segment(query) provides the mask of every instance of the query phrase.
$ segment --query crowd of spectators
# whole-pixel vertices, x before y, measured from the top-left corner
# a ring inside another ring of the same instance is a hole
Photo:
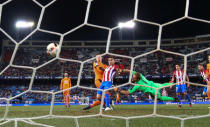
[[[141,72],[144,76],[151,76],[155,75],[170,76],[175,68],[175,64],[180,64],[183,69],[184,57],[176,55],[160,52],[156,52],[139,58],[135,59],[134,70]],[[36,67],[52,59],[53,58],[47,55],[45,47],[40,48],[26,48],[20,47],[17,52],[13,63],[17,65]],[[68,72],[72,77],[77,77],[80,69],[80,63],[64,61],[60,60],[57,60],[37,70],[36,76],[62,76],[64,72]],[[105,48],[63,48],[61,54],[62,58],[70,59],[79,60],[83,61],[93,57],[97,54],[105,52]],[[196,74],[199,75],[197,64],[200,63],[207,64],[207,57],[210,53],[210,51],[206,51],[201,53],[194,55],[188,57],[187,71],[188,75],[192,75]],[[13,100],[12,99],[12,103],[23,103],[28,102],[43,103],[47,103],[51,101],[51,95],[44,93],[27,93]],[[14,85],[0,84],[0,98],[7,98],[15,96],[19,94],[28,89],[28,85]],[[210,46],[210,44],[206,43],[202,45],[186,45],[174,46],[172,47],[168,46],[162,47],[162,49],[180,53],[185,54],[190,53],[206,48]],[[153,50],[155,48],[140,47],[132,48],[126,47],[128,48],[111,48],[110,51],[112,53],[130,56],[134,56]],[[32,70],[28,69],[21,69],[9,67],[1,76],[32,76]],[[76,95],[80,97],[89,97],[91,101],[95,99],[96,91],[87,90],[78,88],[71,91],[71,96]],[[2,50],[4,51],[1,57],[0,70],[4,69],[9,63],[14,49],[7,47]],[[94,75],[92,64],[94,60],[92,60],[84,64],[82,73],[82,77],[91,77],[92,80]],[[122,100],[132,101],[135,100],[142,100],[147,101],[149,95],[139,92],[135,94],[130,96],[121,96]],[[59,85],[40,84],[33,87],[33,89],[37,90],[50,91],[59,91]],[[130,69],[131,60],[126,58],[116,57],[117,65],[122,69]],[[202,93],[202,87],[191,87],[191,97]],[[62,93],[55,95],[55,102],[62,102],[63,98]],[[175,90],[171,91],[170,89],[167,89],[168,93],[175,97]],[[108,56],[104,56],[103,62],[107,64],[107,60]],[[87,83],[86,86],[93,86],[89,83]],[[123,89],[128,89],[128,87],[123,87]],[[126,75],[122,73],[121,75]]]
[[[135,59],[134,69],[141,72],[145,75],[169,75],[173,72],[175,64],[180,64],[183,68],[184,58],[181,56],[160,52],[156,52],[139,58]],[[41,48],[23,48],[17,52],[14,60],[14,64],[18,65],[29,66],[35,67],[44,63],[48,61],[53,58],[45,54],[45,49]],[[57,60],[37,70],[36,76],[62,76],[64,71],[69,72],[73,76],[77,76],[80,68],[80,64],[75,62],[61,61],[63,60]],[[72,49],[64,49],[61,54],[62,58],[70,59],[85,60],[93,57],[97,54],[101,53],[106,49],[102,47],[100,51],[98,51],[94,48],[81,48],[79,49],[76,48]],[[208,51],[188,57],[187,73],[192,74],[198,74],[198,70],[194,68],[196,68],[198,63],[207,63],[207,56],[210,52]],[[119,49],[112,49],[112,53],[131,56],[136,56],[132,53],[140,54],[146,51],[141,48],[121,48]],[[26,76],[31,75],[31,71],[26,69],[23,71],[18,71],[18,69],[10,68],[3,74],[6,76]],[[84,64],[82,76],[94,76],[92,65],[94,60],[88,62]],[[8,65],[12,52],[12,48],[6,48],[3,58],[3,61],[1,61],[1,70]],[[179,51],[182,53],[188,53],[188,49],[191,53],[193,51],[190,44],[189,46],[179,46],[168,48],[165,50],[175,51]],[[130,59],[120,57],[116,57],[117,61],[117,64],[123,68],[130,68]],[[201,46],[197,46],[193,45],[195,50],[202,49],[204,48]],[[105,56],[103,61],[105,64],[107,60],[107,56]],[[207,45],[203,45],[204,47]]]

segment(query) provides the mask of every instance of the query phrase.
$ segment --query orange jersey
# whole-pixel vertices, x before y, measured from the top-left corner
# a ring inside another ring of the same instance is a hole
[[[66,77],[61,80],[60,88],[64,90],[65,89],[67,89],[71,87],[71,79]]]
[[[209,80],[210,78],[210,63],[207,64],[207,68],[206,75]]]
[[[102,82],[104,70],[106,69],[107,65],[104,64],[100,62],[94,62],[93,65],[93,67],[95,75],[95,80],[101,80]]]

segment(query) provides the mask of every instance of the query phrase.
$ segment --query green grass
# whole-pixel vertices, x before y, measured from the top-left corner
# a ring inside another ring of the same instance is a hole
[[[155,118],[150,118],[134,119],[130,120],[129,123],[130,127],[180,127],[181,123],[181,121],[176,119],[171,119],[165,118],[153,117]]]
[[[208,105],[195,105],[191,108],[184,104],[182,108],[177,108],[177,105],[158,105],[157,109],[157,113],[163,115],[177,116],[182,118],[186,117],[204,115],[209,114]],[[138,116],[152,114],[153,112],[153,105],[116,105],[114,111],[102,112],[107,115],[120,116]],[[152,118],[130,119],[129,122],[130,127],[169,127],[167,126],[174,127],[178,127],[181,125],[180,120],[166,118],[154,117],[150,117]],[[48,106],[27,106],[25,107],[9,107],[8,118],[32,117],[39,116],[48,115],[50,107]],[[95,126],[104,127],[125,127],[127,122],[123,119],[112,118],[102,117],[92,117],[90,118],[82,118],[78,120],[80,127],[91,127]],[[71,106],[71,108],[66,108],[63,106],[54,106],[53,114],[56,115],[77,116],[81,116],[93,114],[99,114],[99,107],[96,107],[87,111],[80,110],[85,106]],[[62,118],[63,119],[59,118],[55,119],[40,119],[34,120],[35,122],[52,125],[58,127],[75,127],[75,123],[74,119]],[[203,118],[190,120],[185,121],[185,127],[209,127],[210,123],[209,118]],[[22,122],[18,122],[19,127],[36,127]],[[4,127],[10,127],[15,124],[11,122],[1,126]],[[4,112],[5,107],[0,107],[0,112]]]
[[[209,127],[210,125],[210,119],[209,121],[210,117],[205,117],[207,118],[194,119],[186,120],[185,123],[185,127]]]
[[[122,119],[110,118],[98,117],[95,117],[91,118],[87,118],[79,119],[79,123],[80,127],[126,127],[126,121]]]
[[[9,107],[9,111],[7,116],[10,118],[14,118],[18,117],[16,118],[25,117],[34,117],[39,116],[48,115],[50,110],[50,106],[23,106],[25,107],[21,106],[12,106],[14,107]]]
[[[14,122],[9,122],[1,126],[0,127],[14,127]],[[1,122],[0,121],[0,123],[1,123]]]
[[[0,106],[0,119],[4,116],[5,110],[7,108],[3,107]]]
[[[178,109],[180,108],[177,108],[177,105],[158,105],[157,109],[157,113],[163,115],[169,115],[181,117],[184,118],[182,117],[187,117],[201,115],[205,115],[210,113],[210,111],[209,113],[210,109],[209,108],[208,109],[209,105],[192,105],[194,106],[190,108],[188,105],[182,105],[182,108]]]

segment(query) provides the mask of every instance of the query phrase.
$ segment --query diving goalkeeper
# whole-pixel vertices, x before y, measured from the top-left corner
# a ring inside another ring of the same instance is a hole
[[[153,89],[156,88],[160,88],[160,87],[172,85],[174,83],[166,83],[162,84],[158,83],[155,83],[152,81],[147,80],[143,75],[137,72],[133,71],[132,74],[133,74],[132,79],[133,82],[139,84],[132,87],[134,88],[131,88],[127,90],[121,90],[117,88],[115,88],[115,91],[126,95],[131,94],[138,91],[142,91],[142,92],[150,94],[152,97],[156,97],[155,96],[156,89]],[[164,101],[174,101],[175,99],[171,97],[165,96],[161,96],[161,94],[158,89],[157,95],[157,99]],[[124,69],[122,70],[120,71],[122,72],[130,72],[130,70]],[[138,85],[142,85],[143,86],[138,86]],[[145,87],[145,86],[149,86],[149,87]],[[151,87],[155,87],[153,88],[149,88]]]

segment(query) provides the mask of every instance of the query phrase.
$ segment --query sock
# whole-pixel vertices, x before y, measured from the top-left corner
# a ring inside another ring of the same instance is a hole
[[[190,98],[189,94],[186,94],[186,100],[187,98],[188,102],[191,102],[191,98]]]
[[[100,100],[96,100],[92,105],[90,105],[91,108],[101,104],[101,101]]]
[[[177,97],[179,101],[178,105],[179,104],[180,106],[181,102],[181,96],[179,94]]]
[[[110,98],[109,94],[105,94],[106,107],[109,107],[110,103]]]
[[[104,97],[104,101],[103,105],[105,108],[106,104],[106,101]]]
[[[64,96],[64,101],[65,105],[67,105],[66,100],[66,96]]]
[[[70,99],[69,95],[67,98],[67,105],[70,105],[69,101]]]

